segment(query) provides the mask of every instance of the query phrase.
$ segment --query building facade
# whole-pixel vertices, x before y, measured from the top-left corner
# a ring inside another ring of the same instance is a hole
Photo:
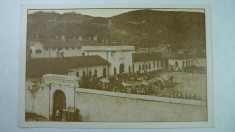
[[[136,51],[134,46],[84,46],[64,44],[65,43],[54,45],[44,45],[39,42],[34,43],[29,43],[29,49],[31,61],[28,64],[32,63],[33,59],[38,66],[42,59],[51,59],[44,62],[43,60],[42,64],[47,64],[56,60],[55,64],[59,65],[67,65],[63,68],[51,73],[57,74],[61,74],[61,72],[57,72],[65,70],[64,74],[80,77],[83,75],[86,75],[90,77],[94,76],[99,77],[105,77],[112,76],[123,73],[141,73],[154,71],[164,69],[179,71],[186,67],[193,65],[193,60],[181,53],[171,52],[160,52],[140,53]],[[54,70],[54,68],[46,72],[43,74],[49,73]],[[33,68],[31,72],[35,72],[35,68]],[[64,63],[58,64],[61,60]],[[71,65],[72,62],[73,66],[66,66]]]
[[[110,62],[110,66],[108,72],[109,75],[114,75],[122,73],[128,73],[131,71],[132,67],[132,54],[134,53],[135,49],[135,47],[133,46],[83,46],[82,48],[83,52],[84,50],[85,56],[96,55],[98,55],[109,62]]]

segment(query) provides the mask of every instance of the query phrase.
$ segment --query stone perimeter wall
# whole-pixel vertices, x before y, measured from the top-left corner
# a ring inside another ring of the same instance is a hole
[[[171,98],[159,97],[144,95],[140,95],[121,93],[117,93],[104,91],[76,88],[75,93],[75,107],[79,109],[80,113],[81,121],[87,122],[94,121],[111,121],[115,122],[124,121],[183,121],[207,121],[207,110],[206,103],[196,100],[175,99]],[[49,117],[49,97],[49,89],[45,87],[46,88],[41,88],[33,95],[26,90],[26,112],[35,113],[48,119]],[[66,97],[66,102],[70,100],[72,95],[65,95],[70,97]]]
[[[111,121],[115,122],[124,121],[207,121],[207,110],[206,103],[196,100],[175,99],[169,98],[151,96],[141,95],[128,94],[124,93],[118,93],[103,91],[93,90],[87,89],[83,89],[77,88],[75,95],[76,100],[75,105],[80,111],[81,121],[89,122],[90,121]]]

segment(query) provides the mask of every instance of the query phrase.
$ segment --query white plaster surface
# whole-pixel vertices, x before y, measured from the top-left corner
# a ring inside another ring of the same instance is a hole
[[[76,106],[80,111],[80,114],[82,118],[82,121],[99,121],[103,122],[108,121],[116,122],[135,121],[149,121],[147,122],[156,121],[207,121],[207,110],[206,106],[202,106],[197,104],[195,105],[186,105],[184,104],[166,103],[170,100],[164,100],[164,102],[159,102],[148,96],[139,95],[121,94],[107,92],[103,92],[95,91],[91,92],[91,90],[80,89],[76,89],[75,98],[76,98],[75,102]]]

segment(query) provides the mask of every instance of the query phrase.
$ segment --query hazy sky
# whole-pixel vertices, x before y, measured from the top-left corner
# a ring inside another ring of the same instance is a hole
[[[74,12],[95,17],[110,17],[124,13],[131,11],[137,10],[141,10],[139,9],[69,9],[65,10],[28,10],[28,14],[30,14],[38,11],[49,12],[53,12],[51,11],[62,14],[68,12]],[[191,9],[187,8],[189,9],[151,9],[153,10],[170,11],[178,11],[195,12],[200,12],[204,13],[204,10],[202,9]]]

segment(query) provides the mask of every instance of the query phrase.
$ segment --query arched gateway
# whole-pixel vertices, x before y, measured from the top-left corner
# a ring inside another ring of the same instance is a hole
[[[63,91],[59,90],[57,90],[54,92],[53,101],[53,120],[57,119],[56,118],[56,111],[58,110],[60,111],[59,120],[63,119],[62,118],[62,115],[63,109],[66,109],[66,97]]]
[[[65,121],[63,114],[69,109],[67,108],[78,109],[75,105],[75,92],[77,87],[78,89],[78,78],[74,76],[61,75],[49,74],[45,74],[47,75],[43,75],[44,83],[48,86],[49,98],[49,103],[48,116],[50,120],[55,120],[56,112],[57,108],[60,112],[60,115],[59,120]]]

